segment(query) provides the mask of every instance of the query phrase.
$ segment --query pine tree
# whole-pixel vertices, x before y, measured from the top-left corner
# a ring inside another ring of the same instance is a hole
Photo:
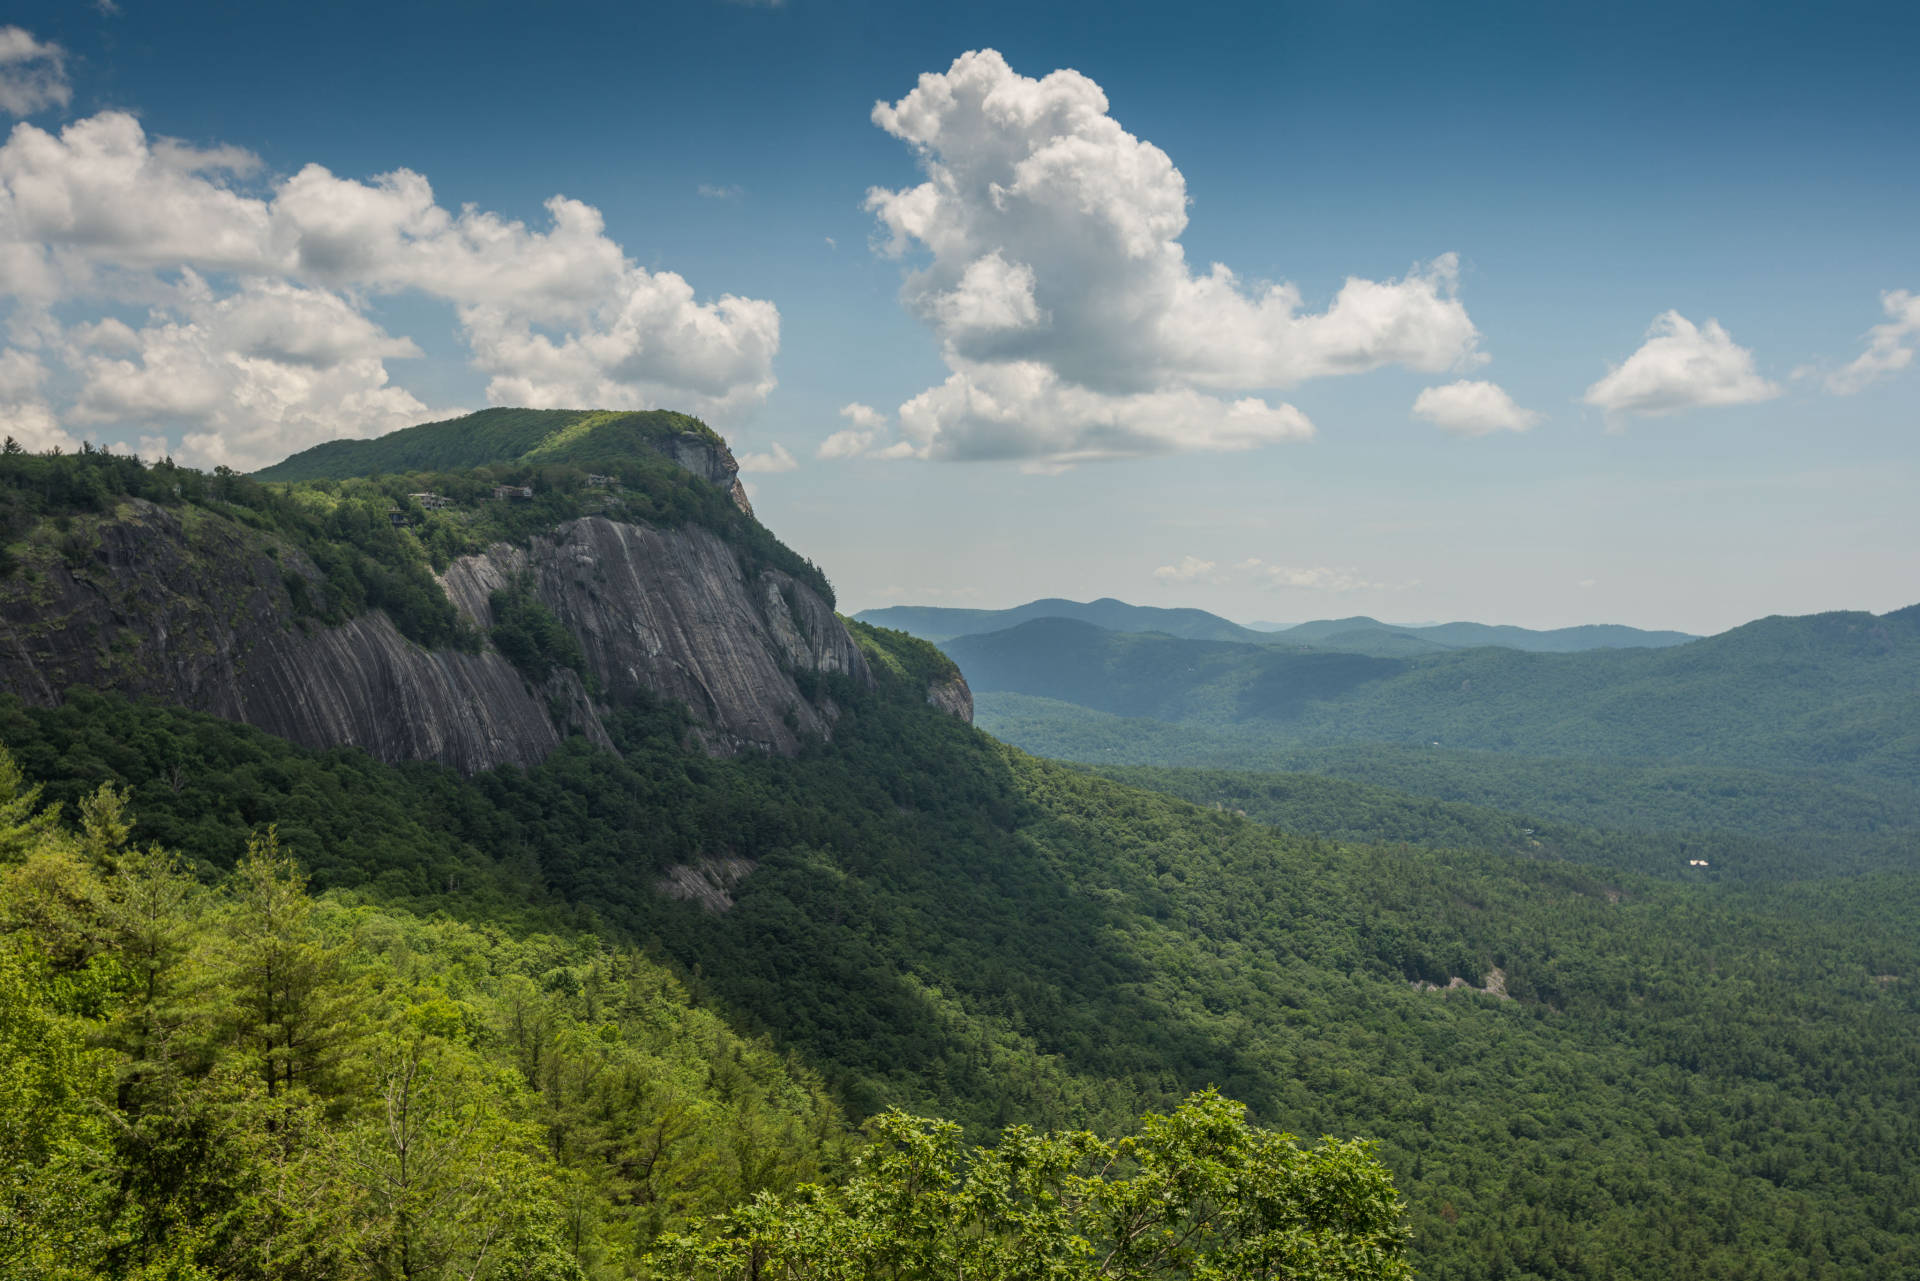
[[[281,850],[274,828],[255,833],[232,878],[232,903],[226,918],[225,962],[221,986],[234,997],[228,1016],[230,1038],[253,1055],[270,1100],[299,1089],[323,1098],[339,1093],[352,1069],[352,1049],[365,1031],[363,987],[349,965],[351,942],[330,943],[321,935],[303,874],[294,860]]]

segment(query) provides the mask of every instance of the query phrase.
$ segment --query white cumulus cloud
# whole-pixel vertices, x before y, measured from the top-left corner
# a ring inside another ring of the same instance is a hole
[[[1466,436],[1480,436],[1499,431],[1524,432],[1542,421],[1541,414],[1519,407],[1504,389],[1491,382],[1478,380],[1461,380],[1453,383],[1424,389],[1415,400],[1411,412],[1450,433]]]
[[[65,73],[64,50],[57,44],[40,41],[20,26],[0,26],[0,111],[23,117],[49,106],[66,106],[71,100],[71,89]]]
[[[1858,358],[1826,378],[1827,389],[1835,394],[1848,395],[1858,392],[1873,382],[1906,368],[1912,363],[1916,346],[1920,346],[1920,294],[1898,289],[1882,294],[1883,308],[1889,319],[1869,331],[1867,348]]]
[[[1476,364],[1478,333],[1455,294],[1457,261],[1446,254],[1392,282],[1349,278],[1325,311],[1311,312],[1293,284],[1250,286],[1221,263],[1196,273],[1181,246],[1189,202],[1183,178],[1164,151],[1122,129],[1095,81],[1064,69],[1037,80],[1019,75],[992,49],[963,54],[946,72],[925,74],[905,98],[875,104],[873,122],[913,148],[927,181],[902,190],[871,189],[866,204],[879,221],[881,252],[912,259],[901,300],[936,336],[953,376],[900,407],[903,441],[916,456],[955,459],[1008,458],[1060,462],[1187,450],[1243,449],[1311,434],[1304,414],[1251,393],[1312,378],[1398,365],[1434,372]]]
[[[0,350],[0,434],[13,438],[22,447],[37,452],[56,447],[66,450],[77,448],[79,442],[60,427],[57,417],[41,393],[49,372],[43,362],[32,353],[16,349]]]
[[[792,471],[800,465],[787,449],[775,441],[767,452],[746,453],[738,456],[739,472],[746,474],[772,474]]]
[[[79,447],[80,442],[60,427],[58,419],[51,407],[43,401],[29,400],[14,402],[0,402],[0,434],[13,439],[27,451],[42,452],[56,448],[69,452]]]
[[[274,280],[248,280],[232,294],[219,295],[190,273],[180,299],[137,329],[115,320],[70,328],[64,341],[64,360],[82,387],[67,414],[70,421],[83,427],[134,422],[180,434],[184,458],[249,470],[317,441],[392,430],[436,415],[412,394],[389,384],[385,360],[419,355],[411,340],[392,337],[333,293]]]
[[[16,349],[0,350],[0,401],[12,402],[36,396],[49,375],[43,362],[32,353]]]
[[[1586,390],[1585,402],[1611,413],[1657,416],[1693,408],[1757,403],[1781,395],[1781,388],[1757,373],[1751,351],[1736,345],[1726,330],[1714,319],[1699,327],[1671,309],[1655,319],[1644,344],[1621,364]]]
[[[311,164],[284,180],[259,185],[257,159],[235,148],[198,149],[150,137],[131,115],[111,111],[73,122],[55,134],[21,123],[0,148],[0,290],[15,299],[13,325],[81,354],[74,367],[84,383],[75,403],[81,419],[132,431],[173,415],[189,418],[187,458],[255,466],[322,439],[390,430],[425,407],[388,383],[384,361],[418,352],[407,338],[387,338],[365,314],[369,299],[410,290],[448,303],[492,403],[541,407],[680,408],[727,424],[762,403],[773,388],[780,318],[772,302],[728,295],[704,301],[681,275],[634,265],[592,206],[556,195],[539,227],[468,206],[455,213],[438,204],[426,177],[403,169],[360,182]],[[156,310],[137,342],[139,355],[107,360],[96,335],[61,344],[52,309],[78,300],[136,303]],[[216,383],[236,395],[218,416],[201,407]]]
[[[1305,415],[1291,404],[1274,405],[1254,396],[1226,401],[1189,387],[1175,386],[1127,395],[1110,395],[1067,380],[1043,361],[1026,361],[1009,364],[964,364],[940,385],[923,392],[899,408],[901,440],[889,448],[894,456],[960,459],[1033,459],[1059,465],[1188,450],[1240,450],[1275,442],[1310,438],[1315,430]]]

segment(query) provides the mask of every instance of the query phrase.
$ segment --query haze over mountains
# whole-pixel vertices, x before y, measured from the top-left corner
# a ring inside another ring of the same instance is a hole
[[[939,643],[951,638],[997,631],[1039,618],[1073,619],[1118,632],[1154,632],[1182,638],[1312,646],[1366,653],[1417,653],[1490,645],[1536,652],[1568,652],[1607,647],[1663,647],[1685,643],[1698,637],[1678,631],[1653,631],[1607,624],[1540,630],[1465,622],[1408,626],[1390,624],[1366,617],[1314,621],[1295,625],[1244,626],[1203,610],[1132,605],[1109,597],[1082,603],[1050,597],[1003,610],[897,606],[865,610],[855,616],[862,621],[899,630]]]

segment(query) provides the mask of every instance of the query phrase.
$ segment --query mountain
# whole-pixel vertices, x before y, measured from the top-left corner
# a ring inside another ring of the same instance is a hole
[[[389,473],[442,473],[503,464],[589,466],[631,462],[638,455],[656,453],[723,490],[749,516],[752,508],[738,479],[738,466],[724,440],[698,419],[669,411],[625,412],[496,408],[365,439],[343,439],[320,444],[254,474],[257,480],[284,482],[337,479]]]
[[[1661,648],[1684,644],[1700,638],[1679,631],[1651,631],[1611,624],[1577,626],[1545,630],[1465,622],[1425,625],[1395,625],[1360,616],[1346,619],[1314,621],[1291,626],[1262,627],[1260,631],[1274,639],[1326,648],[1353,648],[1380,644],[1376,637],[1407,638],[1445,648],[1495,646],[1542,653],[1565,653],[1604,648]]]
[[[1085,603],[1049,598],[1002,610],[989,610],[910,606],[896,606],[862,611],[854,616],[860,621],[905,632],[937,643],[954,637],[996,631],[1037,619],[1071,619],[1116,632],[1158,633],[1190,639],[1236,641],[1258,643],[1265,639],[1258,633],[1203,610],[1136,606],[1109,597]]]
[[[0,1188],[9,1222],[59,1224],[41,1273],[343,1277],[396,1270],[336,1253],[386,1250],[400,1230],[487,1244],[499,1275],[641,1277],[667,1231],[720,1232],[709,1214],[771,1211],[804,1179],[837,1185],[955,1132],[884,1119],[894,1106],[949,1117],[975,1142],[1018,1124],[1124,1133],[1210,1085],[1245,1103],[1258,1124],[1305,1135],[1371,1136],[1404,1201],[1417,1271],[1429,1277],[1794,1276],[1817,1247],[1828,1277],[1906,1276],[1920,1266],[1915,1082],[1920,1080],[1920,874],[1874,849],[1897,806],[1856,814],[1862,845],[1818,878],[1768,840],[1764,858],[1722,874],[1738,843],[1543,823],[1530,803],[1454,805],[1375,783],[1135,775],[1153,791],[1031,756],[968,725],[969,689],[946,654],[901,632],[835,617],[827,578],[739,507],[702,431],[663,436],[621,414],[502,428],[489,449],[433,456],[403,433],[305,480],[260,481],[102,455],[0,455],[0,743]],[[1684,709],[1724,697],[1716,653],[1768,686],[1793,672],[1812,712],[1740,722],[1754,756],[1802,752],[1810,725],[1859,730],[1864,797],[1900,753],[1848,693],[1877,675],[1901,706],[1907,621],[1759,629],[1737,647],[1559,656],[1499,650],[1400,658],[1113,633],[1070,620],[1034,620],[1029,672],[1219,733],[1319,721],[1323,707],[1374,708],[1376,733],[1448,712],[1447,663],[1514,664],[1496,711],[1551,742],[1548,695],[1588,697],[1569,717],[1600,715],[1632,662],[1705,662],[1637,671]],[[1553,761],[1537,773],[1505,782],[1549,801],[1566,780]],[[1422,694],[1398,710],[1367,701],[1405,681]],[[875,1121],[888,1141],[864,1145],[838,1118]],[[452,450],[460,437],[442,424],[416,438]]]
[[[899,606],[861,611],[855,618],[936,642],[1003,630],[1037,619],[1056,618],[1080,621],[1114,632],[1157,633],[1186,639],[1298,645],[1392,657],[1484,646],[1557,653],[1602,648],[1658,648],[1686,643],[1699,638],[1676,631],[1648,631],[1617,625],[1578,626],[1544,631],[1470,623],[1407,626],[1389,625],[1364,616],[1291,625],[1258,623],[1246,627],[1202,610],[1136,606],[1109,597],[1086,603],[1049,598],[1002,610]]]
[[[606,715],[637,696],[689,706],[700,742],[716,753],[751,748],[787,753],[831,731],[837,708],[811,684],[829,673],[870,683],[864,658],[833,610],[826,579],[761,528],[743,501],[732,456],[710,430],[680,415],[494,411],[365,440],[324,444],[263,474],[309,477],[290,486],[98,459],[19,459],[5,519],[19,546],[13,573],[0,583],[0,687],[45,705],[75,686],[155,696],[252,724],[306,746],[358,745],[382,760],[434,759],[466,772],[541,760],[572,732],[607,746]],[[93,486],[55,518],[36,512],[29,476],[54,481],[71,471]],[[406,465],[464,466],[486,459],[482,471],[395,472]],[[545,655],[530,640],[541,634],[560,648]],[[348,479],[360,467],[385,473],[380,479]]]
[[[1547,654],[1492,648],[1401,658],[1123,635],[1060,620],[1037,621],[995,633],[950,639],[945,645],[978,695],[1013,693],[1050,699],[1103,713],[1233,733],[1249,741],[1302,747],[1357,743],[1416,745],[1520,755],[1648,760],[1765,769],[1833,769],[1920,784],[1920,606],[1879,616],[1856,612],[1764,619],[1685,646]]]

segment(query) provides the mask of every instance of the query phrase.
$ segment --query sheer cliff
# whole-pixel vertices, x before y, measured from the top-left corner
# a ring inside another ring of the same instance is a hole
[[[564,439],[535,466],[519,457],[544,446],[510,441],[512,469],[348,482],[326,474],[426,453],[462,439],[443,423],[352,446],[380,446],[379,456],[330,445],[324,468],[302,454],[281,467],[313,478],[286,488],[157,468],[126,473],[130,460],[34,459],[49,476],[87,467],[133,482],[14,530],[0,587],[0,690],[45,707],[76,686],[149,696],[254,725],[307,747],[359,746],[383,761],[435,760],[465,772],[541,760],[571,733],[610,747],[603,717],[636,696],[684,704],[696,743],[714,755],[756,750],[791,755],[807,742],[831,736],[838,714],[828,676],[870,686],[874,678],[815,569],[786,550],[752,518],[726,445],[705,428],[661,434],[637,415],[568,415],[534,424]],[[527,591],[576,645],[581,662],[527,671],[494,644],[496,600],[503,591]],[[937,700],[964,719],[972,708],[963,683]]]

